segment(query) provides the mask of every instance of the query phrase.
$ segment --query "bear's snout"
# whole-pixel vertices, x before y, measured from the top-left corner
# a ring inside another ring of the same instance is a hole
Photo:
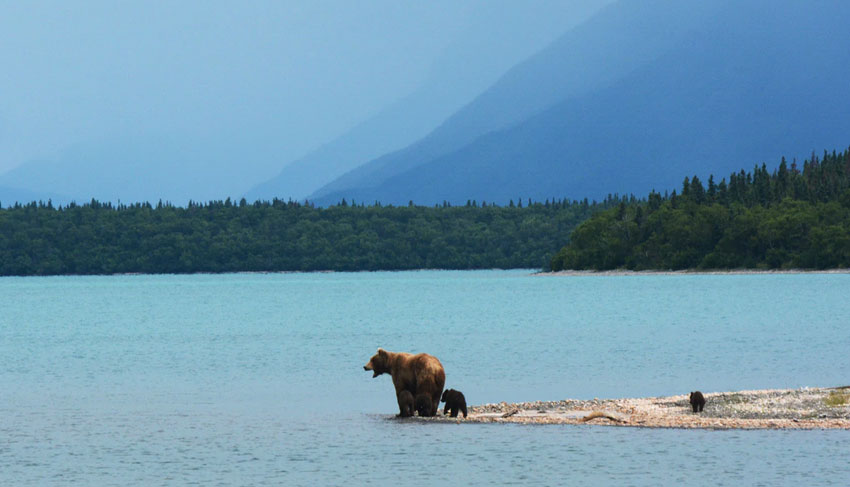
[[[371,362],[370,362],[364,366],[364,370],[367,371],[373,371],[373,379],[382,373],[374,369]]]

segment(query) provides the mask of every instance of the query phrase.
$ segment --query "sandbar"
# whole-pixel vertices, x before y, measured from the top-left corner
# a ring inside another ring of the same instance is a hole
[[[825,388],[775,389],[704,393],[707,402],[702,413],[693,413],[686,394],[662,397],[581,400],[543,401],[520,403],[498,403],[470,406],[468,418],[451,418],[440,414],[432,418],[416,418],[427,421],[472,423],[605,425],[623,427],[709,429],[839,429],[850,430],[850,386]],[[591,419],[587,416],[598,416]]]

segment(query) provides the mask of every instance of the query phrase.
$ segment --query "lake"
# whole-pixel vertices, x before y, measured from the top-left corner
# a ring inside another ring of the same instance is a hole
[[[0,485],[362,485],[368,483],[459,485],[675,485],[695,482],[716,485],[847,485],[849,431],[698,431],[559,425],[428,424],[393,418],[398,409],[389,376],[374,377],[362,367],[378,349],[431,353],[443,361],[448,386],[463,391],[469,403],[650,396],[752,389],[850,385],[850,274],[569,276],[534,276],[531,271],[423,271],[374,273],[256,274],[0,278]]]

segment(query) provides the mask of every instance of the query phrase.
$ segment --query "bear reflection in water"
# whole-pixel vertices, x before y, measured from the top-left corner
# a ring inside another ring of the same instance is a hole
[[[421,409],[415,405],[420,415],[431,416],[435,415],[439,405],[439,401],[445,382],[445,373],[442,365],[436,357],[424,353],[412,354],[401,352],[389,352],[380,348],[364,367],[365,371],[373,371],[373,378],[385,373],[391,376],[395,388],[401,417],[406,415],[407,394],[402,396],[402,392],[407,391],[420,402],[419,395],[426,395],[424,401],[430,402],[429,406]]]

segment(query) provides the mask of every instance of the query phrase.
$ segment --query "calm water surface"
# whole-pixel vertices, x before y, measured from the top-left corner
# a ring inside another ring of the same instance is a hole
[[[680,394],[698,388],[704,391],[850,385],[850,275],[634,276],[539,277],[525,271],[425,272],[0,278],[0,485],[359,485],[382,482],[404,485],[429,482],[475,485],[675,485],[696,480],[714,485],[847,485],[849,477],[850,431],[687,431],[597,427],[426,424],[395,420],[395,392],[387,375],[374,379],[361,368],[379,346],[395,351],[426,351],[439,357],[447,370],[447,386],[462,390],[470,403]]]

